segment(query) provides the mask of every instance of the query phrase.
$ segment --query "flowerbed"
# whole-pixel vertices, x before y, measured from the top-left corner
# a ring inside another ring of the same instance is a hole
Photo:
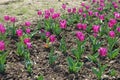
[[[84,3],[82,3],[80,8],[70,8],[64,3],[61,8],[62,8],[60,13],[54,11],[54,8],[51,8],[44,11],[39,10],[37,13],[39,20],[34,25],[29,21],[24,22],[23,26],[18,26],[15,24],[17,20],[16,17],[12,17],[8,15],[4,15],[4,20],[7,24],[0,24],[0,78],[4,80],[12,79],[19,80],[28,80],[26,79],[35,80],[72,80],[82,80],[87,79],[92,80],[96,79],[100,80],[103,79],[114,80],[112,79],[119,80],[120,78],[120,59],[119,61],[120,55],[120,25],[119,18],[120,20],[119,6],[120,2],[114,2],[110,0],[92,0],[92,7]]]

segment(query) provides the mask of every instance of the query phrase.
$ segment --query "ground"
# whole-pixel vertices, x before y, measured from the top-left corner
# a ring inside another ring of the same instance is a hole
[[[0,0],[0,13],[1,11],[0,16],[0,22],[3,22],[3,16],[6,15],[16,16],[18,20],[18,21],[22,21],[22,22],[26,20],[32,19],[33,21],[34,17],[37,17],[37,10],[44,10],[50,8],[55,8],[56,11],[60,11],[57,9],[60,9],[62,3],[68,3],[68,7],[72,7],[72,6],[76,7],[81,5],[80,4],[82,0],[60,0],[62,1],[54,0]]]

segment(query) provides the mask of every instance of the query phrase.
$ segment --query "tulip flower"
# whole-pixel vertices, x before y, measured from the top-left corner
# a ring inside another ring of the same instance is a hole
[[[30,38],[25,38],[24,40],[24,44],[30,43]]]
[[[81,8],[79,8],[78,13],[81,14],[83,13],[83,9]]]
[[[29,42],[27,43],[26,44],[28,49],[32,48],[30,47],[32,46],[30,42]]]
[[[76,13],[76,8],[75,7],[72,9],[72,13]]]
[[[60,13],[53,13],[52,15],[52,19],[55,19],[60,17]]]
[[[85,5],[84,1],[83,3],[82,1],[81,6],[83,6],[84,8]]]
[[[82,23],[78,23],[76,27],[79,29],[82,29]]]
[[[100,29],[100,26],[98,25],[93,25],[93,27],[92,28],[94,33],[98,33]]]
[[[4,34],[6,31],[6,29],[3,24],[0,24],[0,33]]]
[[[69,13],[71,13],[72,9],[71,11],[71,8],[68,8],[67,11]]]
[[[100,56],[105,57],[107,54],[107,48],[102,47],[98,49],[98,52]]]
[[[116,28],[117,32],[119,32],[120,34],[120,27],[118,27]]]
[[[100,15],[98,14],[100,13],[96,12],[95,11],[94,16],[98,17]]]
[[[10,20],[10,16],[6,15],[5,14],[4,19],[5,21],[9,21]]]
[[[16,29],[16,33],[18,37],[20,37],[24,34],[23,33],[22,29],[18,29],[17,31]]]
[[[80,41],[84,41],[85,37],[85,35],[81,32],[76,32],[76,36]]]
[[[116,12],[114,12],[114,16],[116,19],[120,19],[120,13]]]
[[[27,34],[30,34],[31,30],[30,28],[27,28],[26,31]]]
[[[116,2],[112,2],[112,4],[115,9],[118,8],[118,4]]]
[[[76,27],[79,29],[86,30],[87,26],[87,24],[84,24],[78,23]]]
[[[40,9],[37,13],[39,16],[42,15],[42,11]]]
[[[113,26],[117,23],[116,19],[110,19],[108,23],[109,28],[113,28]]]
[[[103,7],[98,7],[97,9],[98,11],[102,11],[103,9]]]
[[[10,17],[10,21],[13,23],[17,22],[16,21],[16,17]]]
[[[49,38],[50,42],[52,42],[52,43],[56,41],[56,36],[55,35],[51,35]]]
[[[5,50],[5,45],[4,41],[0,41],[0,52]]]
[[[52,15],[54,12],[54,8],[50,8],[49,11]]]
[[[66,9],[66,4],[62,4],[62,9],[66,10],[64,9]]]
[[[67,21],[65,20],[60,20],[60,28],[65,29],[67,26]]]
[[[92,16],[93,14],[93,12],[92,11],[88,11],[89,16]]]
[[[109,34],[110,37],[113,38],[115,37],[115,32],[114,31],[110,31]]]
[[[86,18],[86,13],[83,13],[83,17]]]
[[[100,2],[100,6],[103,7],[106,5],[102,2]]]
[[[46,37],[48,37],[52,34],[49,32],[47,32],[45,33]]]
[[[98,36],[98,33],[93,33],[93,36],[96,37]]]
[[[84,7],[86,8],[87,11],[90,7],[89,5],[88,5]]]
[[[50,11],[49,10],[45,10],[45,14],[44,15],[45,19],[48,19],[50,16]]]
[[[27,21],[25,22],[25,26],[30,27],[31,26],[31,22]]]
[[[92,3],[94,3],[98,0],[92,0]]]
[[[99,16],[100,21],[101,20],[104,20],[105,15],[103,14]]]

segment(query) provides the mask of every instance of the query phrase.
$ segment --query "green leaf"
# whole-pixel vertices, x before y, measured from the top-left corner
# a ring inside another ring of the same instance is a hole
[[[54,50],[52,48],[49,54],[49,63],[52,64],[56,61],[57,57],[58,56],[54,55]]]
[[[92,67],[92,70],[94,74],[98,75],[98,73],[99,73],[97,69]]]
[[[74,62],[75,63],[73,59],[70,57],[67,58],[68,66],[70,67],[74,66]]]
[[[37,80],[44,80],[44,79],[43,75],[40,75]]]
[[[119,53],[119,49],[114,49],[116,50],[112,51],[112,56],[111,57],[112,59],[116,57],[117,57],[117,56]]]

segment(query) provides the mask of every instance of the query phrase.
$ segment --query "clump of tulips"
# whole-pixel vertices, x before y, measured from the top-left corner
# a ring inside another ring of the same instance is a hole
[[[76,39],[77,47],[78,48],[73,48],[72,51],[73,55],[75,56],[77,60],[79,60],[84,52],[85,48],[85,42],[86,44],[85,35],[81,32],[76,32],[76,36],[78,39],[77,41]]]
[[[17,20],[16,17],[7,15],[4,16],[4,21],[8,23],[6,24],[7,28],[8,35],[15,36],[16,34],[16,28],[17,30],[16,25],[17,24],[15,24]]]
[[[5,69],[5,65],[6,61],[7,53],[5,50],[6,46],[5,42],[2,40],[0,40],[0,73],[4,73]]]
[[[32,71],[32,62],[30,58],[30,54],[29,50],[32,46],[30,38],[25,34],[24,34],[22,29],[18,29],[17,31],[16,29],[16,33],[20,40],[21,41],[17,43],[17,55],[20,56],[24,57],[25,61],[25,67],[26,67],[28,72],[31,73]],[[29,26],[31,25],[29,24],[25,24]]]

